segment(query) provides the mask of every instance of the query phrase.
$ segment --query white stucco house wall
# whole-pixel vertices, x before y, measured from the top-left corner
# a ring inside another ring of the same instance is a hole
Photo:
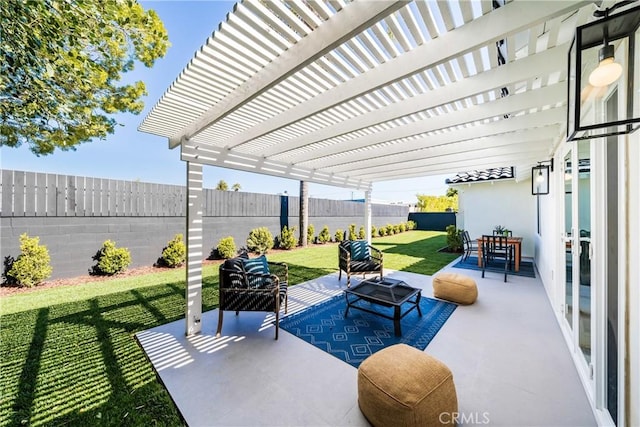
[[[514,236],[522,237],[522,256],[534,258],[536,227],[536,197],[531,195],[530,186],[530,181],[516,181],[510,171],[501,173],[508,176],[499,177],[501,169],[511,168],[498,168],[485,171],[473,171],[466,174],[460,174],[447,182],[458,191],[459,202],[457,220],[457,227],[468,231],[472,240],[485,234],[492,234],[493,229],[499,225],[511,230]]]

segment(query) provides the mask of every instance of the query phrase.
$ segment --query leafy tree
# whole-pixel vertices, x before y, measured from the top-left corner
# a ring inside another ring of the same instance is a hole
[[[215,189],[221,191],[226,191],[229,189],[228,185],[225,180],[220,180],[217,184]]]
[[[456,194],[452,196],[437,196],[417,194],[418,201],[417,205],[419,212],[444,212],[448,210],[458,211],[458,195]]]
[[[78,144],[113,133],[117,122],[110,115],[119,112],[140,113],[143,109],[142,96],[146,95],[146,88],[142,80],[127,85],[120,82],[122,74],[132,70],[137,60],[150,68],[157,58],[164,56],[169,45],[167,33],[161,20],[153,10],[146,10],[134,0],[120,1],[46,1],[2,0],[0,4],[0,19],[2,23],[0,37],[2,56],[0,63],[0,146],[16,147],[26,143],[37,156],[53,153],[56,148],[66,151],[75,149]]]
[[[446,196],[449,197],[453,197],[458,195],[458,189],[456,188],[450,187],[447,189]]]
[[[241,185],[238,183],[234,183],[231,188],[234,192],[239,192],[237,191],[241,190]]]

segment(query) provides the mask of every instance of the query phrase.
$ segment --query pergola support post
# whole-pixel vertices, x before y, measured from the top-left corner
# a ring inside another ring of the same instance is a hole
[[[202,210],[203,202],[203,165],[187,161],[187,204],[186,227],[187,264],[186,273],[186,335],[193,335],[201,332],[202,304],[202,268],[203,246],[203,214]]]
[[[307,230],[309,222],[308,219],[308,182],[304,181],[300,181],[299,208],[299,237],[300,246],[305,247],[308,245],[307,236]]]
[[[366,190],[364,200],[365,207],[364,212],[364,222],[365,234],[367,242],[371,244],[372,235],[371,234],[372,219],[371,216],[372,209],[371,204],[371,190]]]

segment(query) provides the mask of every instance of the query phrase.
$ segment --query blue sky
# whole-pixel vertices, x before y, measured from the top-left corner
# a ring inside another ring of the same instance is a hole
[[[140,64],[124,77],[125,81],[143,80],[149,94],[144,98],[145,108],[141,115],[125,114],[118,115],[117,119],[121,126],[104,140],[96,140],[80,145],[76,151],[56,151],[53,155],[37,157],[25,147],[15,148],[0,147],[0,162],[3,169],[19,170],[159,183],[185,185],[186,165],[179,159],[179,149],[169,150],[167,139],[137,131],[137,127],[156,102],[218,25],[232,9],[234,2],[220,1],[141,1],[145,9],[154,9],[165,24],[172,45],[163,59],[157,60],[153,68],[149,69]],[[299,182],[291,180],[214,167],[206,166],[204,170],[205,187],[214,187],[219,180],[224,180],[230,185],[239,183],[243,191],[276,194],[286,191],[294,196],[299,190]],[[435,195],[445,194],[444,176],[374,183],[372,199],[413,203],[417,193]],[[309,188],[310,197],[336,199],[363,198],[363,192],[310,183]]]

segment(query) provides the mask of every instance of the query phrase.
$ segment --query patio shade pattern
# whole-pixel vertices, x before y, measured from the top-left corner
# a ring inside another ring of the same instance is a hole
[[[563,138],[566,115],[566,57],[575,28],[591,19],[596,5],[587,1],[481,0],[425,1],[256,1],[240,1],[198,51],[139,126],[140,130],[168,138],[170,148],[180,147],[182,160],[199,163],[367,191],[373,182],[502,167],[514,167],[516,179],[528,179],[531,166],[546,158]]]

